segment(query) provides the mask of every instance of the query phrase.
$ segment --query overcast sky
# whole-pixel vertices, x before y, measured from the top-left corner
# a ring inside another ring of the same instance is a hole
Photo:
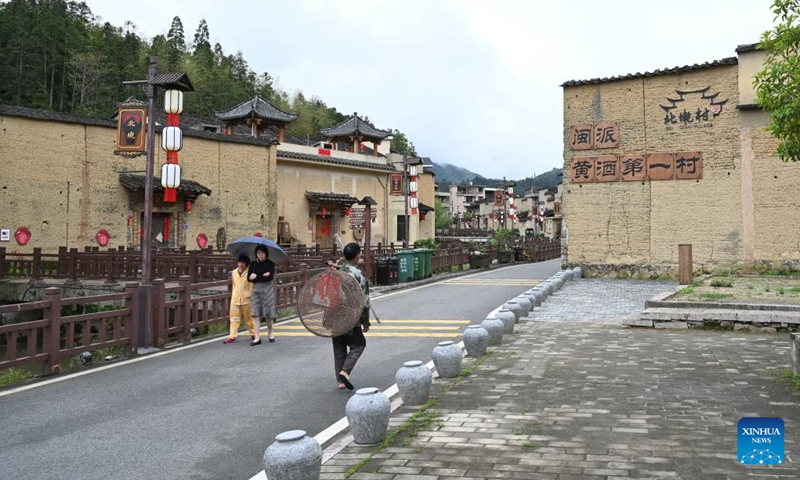
[[[241,50],[253,71],[270,73],[283,89],[316,95],[341,112],[365,114],[380,129],[398,128],[410,137],[420,155],[469,169],[486,177],[521,178],[562,166],[562,89],[558,86],[566,80],[609,76],[703,62],[734,56],[736,45],[757,42],[761,33],[772,26],[771,0],[560,0],[248,0],[140,0],[126,9],[116,0],[87,0],[94,14],[118,26],[131,19],[146,38],[166,33],[175,14],[181,18],[190,44],[200,18],[208,20],[212,43],[219,41],[228,54]]]

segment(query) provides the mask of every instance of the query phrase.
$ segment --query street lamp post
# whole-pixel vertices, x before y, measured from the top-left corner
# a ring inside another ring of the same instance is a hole
[[[405,215],[404,230],[404,248],[408,247],[410,239],[410,228],[409,205],[410,201],[409,196],[409,190],[411,190],[413,185],[414,189],[412,193],[414,193],[413,199],[416,200],[416,188],[417,166],[423,162],[418,158],[408,158],[404,157],[403,162],[404,188],[404,197],[405,201],[404,210]],[[415,210],[419,206],[415,204],[412,208]],[[410,176],[412,177],[412,182],[407,178]]]
[[[142,263],[141,270],[139,341],[139,347],[149,347],[153,345],[152,312],[151,264],[152,260],[151,242],[152,226],[153,193],[155,153],[156,147],[155,138],[156,128],[155,101],[158,87],[178,90],[184,92],[194,90],[185,72],[158,75],[157,56],[150,56],[147,80],[124,81],[123,85],[146,85],[148,105],[146,128],[146,159],[144,201],[143,237],[141,243]]]

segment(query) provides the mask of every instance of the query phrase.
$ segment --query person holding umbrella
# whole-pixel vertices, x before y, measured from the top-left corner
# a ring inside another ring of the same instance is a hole
[[[228,243],[227,251],[236,256],[243,254],[254,260],[249,264],[247,280],[252,283],[253,289],[251,296],[251,310],[255,328],[255,335],[251,346],[260,345],[260,317],[267,317],[268,336],[269,342],[274,342],[273,324],[277,316],[276,307],[274,281],[277,263],[283,263],[288,262],[288,254],[275,242],[257,235],[257,236],[242,237]]]
[[[273,324],[277,316],[276,312],[274,286],[272,282],[276,271],[276,264],[268,258],[269,253],[267,247],[259,244],[256,248],[256,260],[250,263],[248,271],[248,281],[253,284],[251,311],[255,327],[255,337],[250,346],[260,345],[260,324],[262,316],[267,318],[268,336],[269,342],[274,342]]]

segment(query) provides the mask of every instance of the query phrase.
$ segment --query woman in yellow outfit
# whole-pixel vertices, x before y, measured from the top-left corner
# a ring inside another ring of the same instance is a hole
[[[229,336],[223,341],[224,345],[235,341],[238,334],[241,318],[245,319],[251,339],[255,338],[255,332],[253,319],[251,315],[251,303],[252,283],[248,281],[247,277],[250,260],[246,255],[240,255],[237,260],[237,269],[231,270],[232,286],[232,292],[229,316],[230,320],[230,327]]]

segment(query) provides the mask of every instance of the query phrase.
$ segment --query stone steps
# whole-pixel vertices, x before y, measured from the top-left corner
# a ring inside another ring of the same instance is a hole
[[[711,324],[723,324],[720,326],[738,329],[742,326],[774,329],[800,325],[800,312],[792,311],[766,310],[711,309],[697,308],[669,308],[658,307],[654,308],[646,308],[637,316],[623,320],[623,324],[632,326],[685,329],[691,326],[701,326]]]

